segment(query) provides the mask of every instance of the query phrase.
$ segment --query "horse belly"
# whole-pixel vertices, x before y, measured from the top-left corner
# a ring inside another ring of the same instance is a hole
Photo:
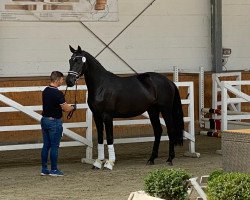
[[[140,112],[128,112],[124,113],[126,112],[123,113],[115,111],[113,114],[113,117],[116,118],[126,118],[135,117],[140,115],[144,113],[146,111]]]
[[[130,98],[126,100],[127,101],[121,100],[117,102],[115,107],[114,112],[117,118],[118,117],[134,117],[140,115],[146,111],[147,111],[149,107],[153,104],[153,101],[150,101],[144,98],[145,99],[131,98]]]

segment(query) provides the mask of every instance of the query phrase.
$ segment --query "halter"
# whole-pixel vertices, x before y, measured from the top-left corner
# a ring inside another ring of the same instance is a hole
[[[68,71],[69,76],[70,75],[74,75],[76,77],[75,86],[76,86],[75,93],[75,100],[74,104],[76,107],[77,101],[77,95],[76,97],[77,89],[77,81],[80,77],[81,74],[77,73],[79,72],[72,71]],[[86,61],[86,57],[82,56],[77,56],[73,57],[73,60],[75,60],[75,58],[80,57],[82,58],[82,62],[85,63]],[[75,110],[75,109],[71,111],[70,111],[67,116],[67,119],[70,119],[72,116]],[[65,91],[64,96],[66,96],[66,91],[67,93],[68,86],[67,86]]]
[[[68,74],[73,75],[77,78],[77,81],[79,79],[80,75],[78,72],[72,71],[68,71]]]
[[[75,60],[75,58],[80,57],[82,58],[82,62],[85,63],[86,61],[86,57],[84,56],[77,56],[73,57],[73,60]]]
[[[75,76],[77,80],[79,79],[81,74],[77,73],[79,72],[72,71],[68,71],[68,74],[73,75]],[[82,62],[85,63],[86,61],[86,57],[82,56],[76,56],[72,58],[74,60],[79,57],[82,58]]]

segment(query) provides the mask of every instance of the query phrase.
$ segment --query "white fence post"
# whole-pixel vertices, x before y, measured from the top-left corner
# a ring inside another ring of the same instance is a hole
[[[222,80],[221,87],[221,99],[222,103],[221,108],[221,131],[227,130],[227,104],[228,106],[227,99],[227,90],[225,86],[225,82],[223,81]]]
[[[202,120],[204,117],[204,113],[201,111],[204,107],[204,89],[205,85],[204,80],[204,68],[202,67],[198,68],[200,69],[199,72],[200,72],[199,75],[199,119],[200,127],[204,127],[204,122]]]
[[[188,106],[188,115],[190,118],[189,126],[188,127],[190,135],[191,133],[192,138],[193,139],[189,141],[189,152],[191,153],[195,153],[195,136],[194,119],[194,95],[193,82],[190,82],[190,87],[188,87],[188,91],[189,95],[188,99],[190,100],[190,104]]]
[[[92,128],[92,113],[90,109],[88,108],[87,107],[86,116],[87,127],[86,132],[86,139],[92,142],[92,137],[93,139],[92,133],[93,129]],[[93,164],[94,160],[93,162],[93,148],[94,147],[88,146],[86,148],[86,156],[85,160],[83,157],[82,162],[84,162],[89,164]],[[88,93],[88,92],[86,92],[86,103],[87,105]]]

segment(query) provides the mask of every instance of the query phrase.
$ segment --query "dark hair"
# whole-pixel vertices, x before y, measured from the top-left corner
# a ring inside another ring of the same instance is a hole
[[[50,76],[50,78],[51,82],[55,82],[56,81],[62,77],[63,77],[63,73],[62,73],[58,71],[53,71]]]

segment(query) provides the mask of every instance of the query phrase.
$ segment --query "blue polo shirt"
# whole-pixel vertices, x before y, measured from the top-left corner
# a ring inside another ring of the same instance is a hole
[[[49,86],[47,87],[46,87],[42,93],[43,110],[42,115],[44,117],[50,117],[58,119],[62,118],[62,109],[60,104],[62,104],[66,103],[63,92],[59,90],[58,89],[57,87]]]

